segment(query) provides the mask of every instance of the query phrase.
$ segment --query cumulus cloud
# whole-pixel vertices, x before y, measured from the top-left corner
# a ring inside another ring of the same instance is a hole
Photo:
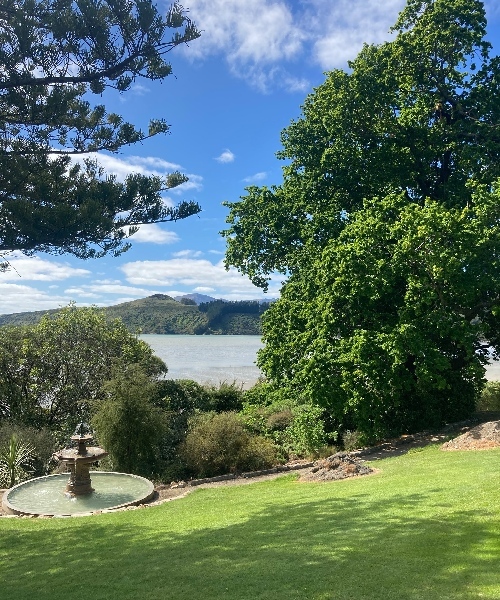
[[[182,194],[190,190],[201,191],[203,188],[203,177],[199,175],[187,173],[188,181],[176,187],[169,190],[169,192],[177,195]]]
[[[202,37],[184,51],[192,58],[199,60],[211,54],[223,54],[232,73],[265,92],[275,80],[284,78],[285,71],[281,65],[276,71],[278,63],[300,57],[304,41],[307,37],[300,20],[295,18],[292,9],[292,2],[280,0],[247,0],[243,3],[239,0],[193,0],[190,4],[190,14],[203,32]]]
[[[29,257],[17,252],[10,254],[4,258],[9,262],[10,266],[9,270],[0,274],[0,284],[9,281],[15,281],[20,279],[30,281],[54,281],[67,279],[71,277],[87,277],[91,272],[86,269],[75,268],[64,262],[59,262],[51,261],[37,257]]]
[[[245,79],[254,86],[266,92],[273,87],[279,87],[291,92],[303,92],[311,88],[310,83],[296,70],[306,62],[315,63],[323,69],[345,68],[347,60],[354,58],[364,42],[377,43],[389,38],[388,30],[405,4],[405,0],[335,0],[309,0],[303,3],[286,0],[191,0],[189,13],[203,32],[202,37],[184,51],[192,58],[199,60],[211,55],[223,54],[232,74]]]
[[[131,262],[121,267],[129,283],[138,286],[171,287],[178,285],[194,288],[209,287],[218,291],[218,295],[230,299],[252,299],[262,297],[262,291],[254,286],[248,279],[240,274],[234,269],[226,270],[222,261],[214,264],[207,260],[183,258],[176,258],[171,260],[153,261],[139,261]],[[278,295],[280,282],[276,280],[271,287],[269,296],[273,297]]]
[[[171,244],[180,240],[179,236],[174,232],[163,229],[159,224],[144,224],[139,227],[139,229],[131,238],[132,242],[162,244]],[[123,228],[128,232],[130,227]]]
[[[130,90],[134,95],[139,96],[143,96],[151,91],[150,90],[149,88],[143,85],[136,83],[135,84],[131,86]]]
[[[147,176],[152,176],[165,177],[169,174],[176,171],[182,172],[188,177],[188,181],[168,191],[176,194],[183,193],[189,190],[202,190],[202,176],[185,172],[185,169],[180,165],[176,163],[170,162],[158,157],[150,156],[143,157],[139,156],[118,156],[100,152],[96,153],[83,154],[73,158],[77,162],[82,162],[87,159],[95,160],[104,169],[107,174],[115,175],[117,180],[123,182],[128,175],[135,173]],[[168,198],[165,198],[165,202],[169,202]]]
[[[186,249],[181,251],[175,252],[172,255],[177,258],[196,258],[202,256],[203,252],[202,251],[198,251]]]
[[[43,310],[56,309],[69,304],[72,298],[66,295],[58,295],[48,294],[33,287],[27,285],[10,283],[4,283],[0,277],[0,314],[8,314],[31,311],[39,311]]]
[[[106,295],[125,295],[132,299],[142,298],[157,292],[154,290],[124,285],[120,282],[117,283],[105,281],[95,281],[90,284],[71,287],[66,289],[64,293],[73,298],[76,297],[97,298],[102,299]],[[114,298],[113,303],[118,302]]]
[[[339,0],[335,2],[328,0],[311,0],[306,6],[304,17],[313,33],[311,37],[313,59],[324,69],[345,68],[347,61],[354,58],[361,49],[364,43],[380,43],[390,38],[389,29],[394,23],[400,11],[404,8],[405,0],[386,0],[382,3],[378,0]]]
[[[232,153],[229,149],[225,149],[219,156],[215,158],[215,160],[221,163],[230,163],[234,161],[235,160],[235,156],[233,152]]]
[[[258,182],[263,180],[267,178],[267,173],[265,172],[259,172],[251,176],[249,176],[243,179],[243,181],[249,183]]]

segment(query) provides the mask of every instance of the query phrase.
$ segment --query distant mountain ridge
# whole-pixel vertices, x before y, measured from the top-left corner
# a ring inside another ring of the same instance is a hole
[[[182,299],[186,299],[194,301],[198,305],[204,303],[216,301],[217,299],[207,295],[198,293],[188,293],[190,294],[185,294],[181,296],[173,296],[174,300],[182,301]]]
[[[192,303],[198,300],[211,297],[200,294],[187,294],[178,300],[163,294],[156,294],[149,297],[102,308],[108,319],[120,318],[131,332],[149,334],[185,334],[204,335],[209,334],[242,335],[261,335],[261,316],[270,304],[257,301],[228,301],[211,299],[207,302],[203,301],[200,305]],[[27,325],[36,323],[45,315],[55,315],[59,309],[16,313],[9,315],[0,315],[0,325]],[[188,303],[183,303],[181,299],[187,297]]]

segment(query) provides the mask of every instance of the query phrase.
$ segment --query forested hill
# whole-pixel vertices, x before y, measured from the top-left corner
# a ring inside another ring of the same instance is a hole
[[[109,319],[121,318],[132,333],[173,334],[198,334],[261,335],[260,315],[268,308],[268,304],[255,301],[246,301],[230,302],[219,300],[198,305],[188,300],[178,302],[168,295],[156,294],[149,297],[103,308],[104,312]],[[58,310],[49,310],[0,315],[0,325],[20,325],[37,323],[44,314],[55,314]]]

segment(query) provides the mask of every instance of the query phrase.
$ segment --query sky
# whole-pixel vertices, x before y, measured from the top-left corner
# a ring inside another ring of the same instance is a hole
[[[120,154],[99,154],[98,159],[107,171],[122,179],[130,172],[165,175],[177,169],[189,177],[189,181],[168,193],[167,201],[195,200],[203,209],[199,215],[174,223],[144,225],[131,239],[132,248],[120,256],[83,261],[67,255],[38,254],[30,258],[16,252],[7,257],[13,268],[0,275],[0,314],[56,308],[69,304],[106,306],[142,298],[158,293],[175,296],[196,292],[230,300],[278,298],[281,280],[274,278],[266,295],[235,270],[224,269],[225,242],[219,232],[226,228],[227,209],[222,202],[239,200],[248,185],[280,185],[283,165],[274,155],[280,148],[280,131],[299,117],[305,97],[324,81],[324,73],[334,68],[347,69],[347,61],[355,57],[364,43],[380,43],[391,38],[388,32],[406,0],[184,0],[190,16],[203,34],[187,47],[178,47],[169,54],[174,74],[161,82],[138,80],[126,93],[107,92],[103,98],[93,97],[134,124],[147,129],[150,118],[164,118],[171,126],[170,133],[121,150]],[[485,2],[488,20],[488,38],[497,54],[500,48],[500,2]],[[168,7],[160,0],[158,7]]]

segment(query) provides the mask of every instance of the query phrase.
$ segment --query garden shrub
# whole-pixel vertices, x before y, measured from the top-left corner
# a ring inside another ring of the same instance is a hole
[[[96,430],[99,441],[107,451],[114,470],[146,476],[156,475],[160,468],[160,448],[166,432],[165,420],[162,411],[151,403],[151,399],[154,389],[154,384],[139,364],[125,366],[115,371],[115,377],[103,386],[109,397],[98,404],[92,423]]]
[[[476,406],[477,410],[482,411],[500,411],[500,381],[488,381],[483,389]]]
[[[199,477],[213,476],[221,474],[240,472],[273,466],[275,460],[275,453],[271,443],[267,440],[253,436],[246,430],[241,420],[236,413],[231,412],[201,414],[192,419],[189,431],[180,449],[180,454],[192,474]]]
[[[349,452],[361,448],[364,444],[364,437],[359,431],[355,430],[346,430],[342,435],[342,441],[344,450]]]
[[[185,379],[178,379],[174,380],[168,379],[164,379],[156,382],[152,401],[163,410],[182,413],[191,413],[195,410],[208,411],[210,408],[210,398],[207,388],[193,380]]]
[[[30,469],[31,477],[37,477],[47,475],[50,471],[54,463],[52,456],[57,449],[57,444],[53,433],[46,428],[38,429],[9,422],[4,422],[0,428],[0,447],[4,447],[8,445],[13,435],[22,443],[27,444],[33,447],[30,459]]]
[[[208,386],[207,391],[209,396],[210,410],[217,412],[221,412],[238,411],[242,408],[244,393],[241,386],[235,382],[229,383],[225,382],[219,383],[219,386]]]
[[[290,457],[304,457],[317,454],[322,447],[326,445],[327,439],[322,418],[323,410],[322,408],[308,404],[303,404],[292,408],[293,420],[284,432],[284,445]]]
[[[35,450],[33,445],[20,439],[16,434],[12,434],[8,441],[4,445],[0,446],[0,487],[5,487],[9,488],[20,482],[33,477],[33,467],[32,463]]]
[[[292,458],[304,457],[318,454],[321,448],[325,446],[327,442],[336,438],[336,432],[332,431],[327,434],[325,424],[325,412],[323,408],[312,405],[292,395],[286,390],[277,388],[266,382],[261,382],[245,393],[245,399],[241,415],[245,423],[251,430],[272,440],[276,447],[278,457],[282,461]]]

